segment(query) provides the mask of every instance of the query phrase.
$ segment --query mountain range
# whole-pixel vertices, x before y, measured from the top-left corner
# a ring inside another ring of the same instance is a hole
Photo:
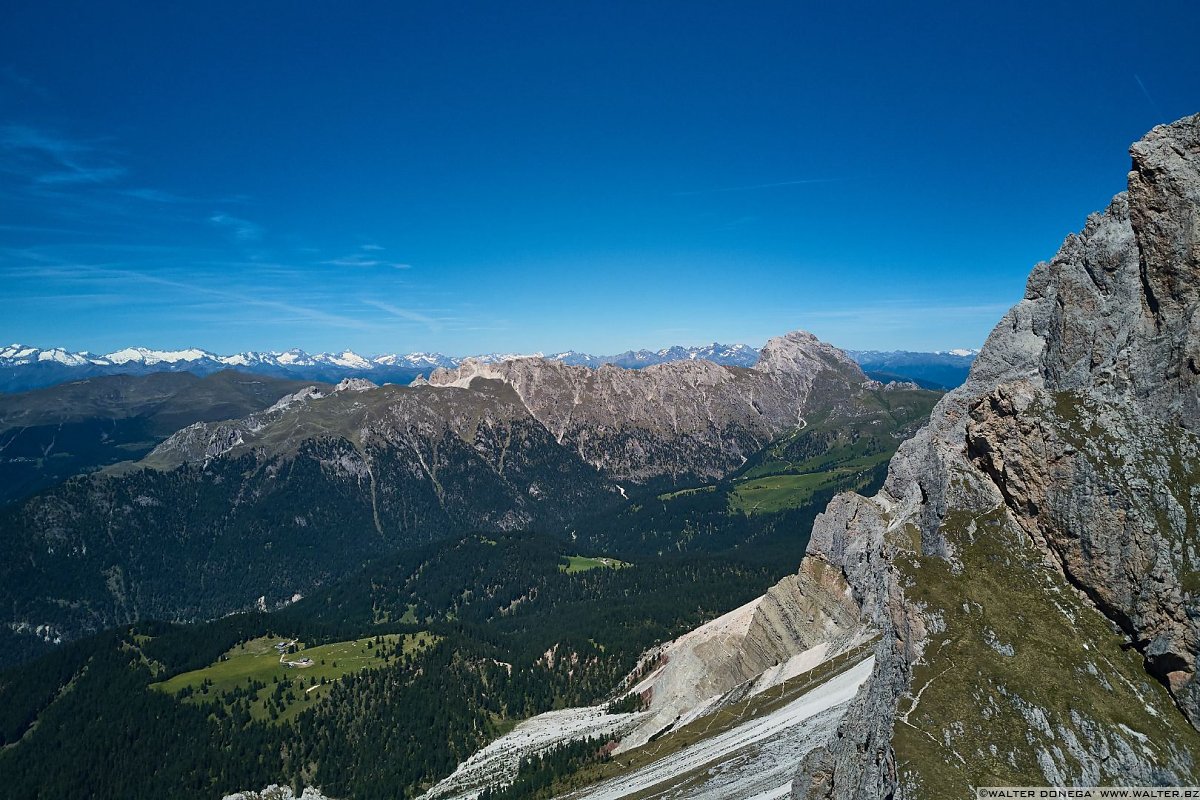
[[[311,354],[299,349],[276,352],[249,351],[225,356],[201,349],[161,350],[132,347],[101,355],[58,348],[39,348],[16,343],[0,349],[0,392],[20,392],[85,378],[113,374],[139,375],[160,372],[188,372],[203,375],[227,369],[292,379],[336,382],[348,377],[368,379],[376,383],[407,383],[440,367],[454,368],[469,359],[490,364],[527,357],[542,358],[574,366],[597,367],[608,364],[634,369],[675,361],[704,360],[731,366],[754,366],[759,350],[744,344],[713,344],[698,346],[674,346],[657,350],[633,350],[602,357],[572,350],[551,354],[488,354],[461,358],[426,352],[363,355],[350,351]],[[912,380],[934,389],[952,388],[963,381],[976,351],[956,350],[942,353],[851,351],[850,355],[879,380]]]
[[[969,349],[954,349],[947,351],[924,352],[904,351],[847,351],[848,355],[858,363],[872,378],[883,381],[896,380],[914,381],[927,388],[947,391],[961,385],[966,379],[971,366],[980,351]]]
[[[415,352],[364,356],[350,350],[334,353],[308,353],[299,349],[276,352],[248,351],[224,356],[202,349],[160,350],[132,347],[101,355],[58,348],[43,349],[16,343],[0,350],[0,391],[22,391],[86,377],[116,374],[144,374],[167,371],[186,371],[201,375],[229,369],[288,378],[336,382],[347,377],[367,378],[377,383],[406,383],[439,367],[456,367],[463,359],[437,353]],[[746,345],[713,345],[630,351],[611,356],[596,356],[569,350],[548,356],[552,360],[572,365],[595,367],[606,364],[637,368],[670,361],[704,359],[735,366],[751,366],[757,360],[757,350]],[[540,353],[530,355],[492,353],[472,358],[494,362],[526,357],[548,357]]]
[[[167,437],[139,461],[123,461],[0,509],[0,545],[9,552],[0,589],[11,630],[42,631],[47,639],[64,639],[149,616],[176,619],[207,618],[250,606],[261,596],[269,607],[348,574],[370,558],[461,531],[561,530],[639,497],[723,479],[781,435],[832,415],[886,422],[878,433],[887,436],[919,419],[936,396],[913,385],[874,383],[844,353],[806,333],[797,332],[768,341],[752,367],[725,366],[703,359],[668,362],[634,370],[607,364],[594,369],[536,356],[499,361],[468,359],[453,369],[442,367],[410,386],[380,385],[348,377],[335,386],[309,385],[266,404],[284,388],[278,381],[256,387],[255,411],[239,419],[197,420]],[[85,392],[92,381],[32,393]],[[223,371],[221,385],[239,386],[248,378]],[[838,440],[827,436],[808,456],[829,451]],[[894,436],[874,450],[886,452],[899,442]],[[185,391],[184,396],[218,376],[209,376]],[[861,482],[861,467],[845,476]]]

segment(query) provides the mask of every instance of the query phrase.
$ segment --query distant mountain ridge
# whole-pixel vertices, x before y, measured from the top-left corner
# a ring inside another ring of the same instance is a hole
[[[757,360],[759,351],[745,344],[726,345],[715,343],[698,346],[674,346],[658,350],[640,349],[613,355],[594,355],[571,350],[549,355],[540,352],[528,354],[494,353],[457,357],[434,352],[389,353],[365,356],[348,349],[338,353],[324,352],[311,354],[298,348],[281,351],[246,351],[224,356],[204,349],[157,350],[141,347],[129,347],[102,355],[84,351],[74,352],[58,347],[44,349],[16,343],[0,349],[0,366],[20,366],[50,363],[73,367],[92,366],[121,366],[196,365],[211,362],[227,367],[252,367],[258,365],[297,367],[328,365],[350,369],[370,369],[382,367],[408,367],[420,369],[457,366],[467,358],[489,362],[497,362],[526,357],[542,357],[572,365],[597,366],[608,364],[629,367],[647,366],[668,361],[703,359],[736,366],[752,366]]]
[[[958,348],[945,351],[924,352],[906,351],[847,351],[848,355],[859,364],[870,377],[885,382],[895,380],[912,380],[926,388],[940,390],[954,389],[964,383],[979,350]]]
[[[14,343],[0,349],[0,392],[27,391],[77,379],[114,374],[141,374],[176,371],[203,375],[230,368],[277,377],[336,382],[345,378],[367,378],[376,383],[407,383],[438,368],[456,368],[468,359],[434,352],[389,353],[365,356],[348,349],[340,352],[309,353],[297,348],[284,351],[247,351],[224,356],[198,347],[165,351],[133,346],[102,355],[85,351],[73,352],[60,347],[44,348]],[[608,356],[569,351],[549,355],[535,354],[492,353],[468,357],[492,364],[525,357],[545,358],[576,366],[598,367],[607,363],[634,369],[667,362],[702,359],[729,366],[752,366],[758,359],[758,350],[747,345],[714,343],[700,346],[674,346],[658,350],[640,349]]]
[[[496,363],[523,358],[543,358],[568,365],[595,368],[608,364],[636,369],[677,361],[707,360],[721,365],[750,367],[758,363],[759,350],[745,344],[714,344],[633,350],[613,355],[596,355],[570,350],[556,353],[510,354],[494,353],[461,357],[432,352],[386,353],[366,356],[353,351],[310,353],[297,348],[284,351],[249,351],[224,355],[196,347],[169,351],[130,346],[104,355],[83,351],[74,352],[60,347],[42,348],[16,343],[0,349],[0,392],[22,392],[84,378],[118,374],[140,375],[161,372],[189,372],[203,376],[229,368],[282,378],[336,382],[346,378],[366,378],[375,383],[408,383],[439,368],[456,369],[468,361]],[[947,389],[962,384],[977,350],[954,350],[930,353],[911,352],[847,351],[872,377],[882,380],[914,380],[928,388]]]

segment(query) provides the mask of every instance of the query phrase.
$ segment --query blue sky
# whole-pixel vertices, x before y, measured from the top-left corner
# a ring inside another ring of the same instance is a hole
[[[0,37],[0,340],[105,351],[128,345],[246,349],[481,352],[578,349],[596,352],[717,340],[757,343],[800,326],[846,348],[933,349],[978,345],[1008,306],[1020,297],[1028,271],[1124,186],[1128,145],[1155,124],[1200,111],[1200,6],[1194,3],[876,4],[606,2],[560,3],[315,3],[9,3]]]

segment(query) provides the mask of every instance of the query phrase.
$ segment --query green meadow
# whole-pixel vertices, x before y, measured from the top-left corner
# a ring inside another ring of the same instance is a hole
[[[559,566],[561,570],[569,574],[573,574],[599,568],[617,569],[630,566],[630,564],[613,558],[601,557],[589,557],[574,555],[564,556],[569,563]]]
[[[211,665],[150,685],[155,689],[197,704],[218,700],[231,712],[241,707],[253,719],[284,722],[327,695],[332,685],[342,676],[377,667],[435,644],[437,639],[431,633],[381,635],[305,648],[302,643],[283,637],[262,637],[234,646]],[[290,643],[282,654],[275,646],[280,643]]]

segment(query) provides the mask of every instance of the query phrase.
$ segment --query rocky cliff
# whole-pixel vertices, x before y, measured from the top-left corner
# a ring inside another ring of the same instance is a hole
[[[883,632],[872,675],[829,741],[803,758],[792,791],[799,798],[967,797],[979,785],[1181,784],[1200,781],[1200,695],[1196,675],[1200,613],[1196,520],[1200,519],[1200,440],[1196,436],[1200,337],[1196,313],[1200,282],[1200,115],[1156,128],[1134,146],[1127,190],[1065,242],[1056,257],[1034,268],[1023,300],[995,327],[964,386],[942,398],[925,429],[899,449],[882,492],[870,499],[848,494],[836,498],[815,525],[806,560],[840,569],[864,620]]]
[[[531,414],[563,444],[578,452],[582,459],[618,479],[642,482],[664,476],[721,477],[787,429],[803,424],[803,414],[818,407],[850,403],[867,380],[860,367],[841,351],[801,330],[768,341],[753,368],[734,367],[701,360],[666,363],[635,370],[606,365],[593,369],[541,358],[522,358],[498,363],[469,359],[455,369],[438,368],[427,381],[432,386],[469,388],[479,379],[499,380],[512,387]]]

